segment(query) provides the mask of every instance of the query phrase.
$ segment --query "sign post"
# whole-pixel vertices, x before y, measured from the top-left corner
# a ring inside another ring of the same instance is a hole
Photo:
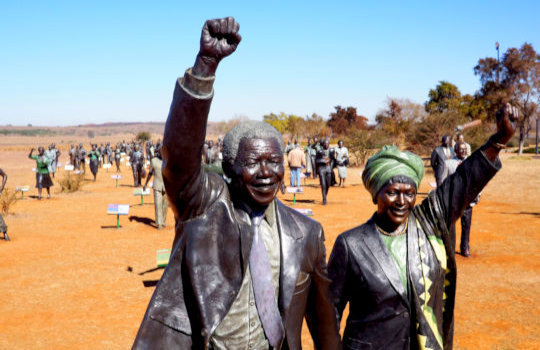
[[[142,197],[141,198],[141,205],[144,205],[144,196],[150,195],[150,189],[148,188],[145,189],[147,190],[143,190],[143,188],[137,188],[133,190],[133,195]]]
[[[122,175],[118,174],[114,174],[116,175],[111,175],[111,178],[115,180],[116,182],[116,186],[114,187],[118,187],[118,180],[121,179],[122,179]]]
[[[158,249],[156,253],[156,259],[157,267],[163,267],[167,266],[170,258],[171,250],[172,249]]]
[[[287,192],[289,193],[293,193],[293,204],[297,203],[296,202],[296,194],[300,194],[304,193],[303,189],[300,187],[287,187]]]
[[[304,181],[304,187],[308,186],[307,185],[307,181],[306,183],[307,176],[303,173],[301,171],[300,176],[301,180],[303,177]]]
[[[127,204],[109,204],[107,210],[107,214],[110,215],[116,215],[117,217],[117,222],[116,226],[117,230],[120,226],[119,223],[119,219],[120,215],[128,215],[129,213],[129,205]]]
[[[16,187],[16,192],[21,192],[21,199],[24,199],[24,193],[29,191],[29,186],[27,185],[23,186],[20,186]]]
[[[298,211],[298,212],[307,216],[312,216],[314,215],[312,209],[306,208],[294,208],[294,210]]]

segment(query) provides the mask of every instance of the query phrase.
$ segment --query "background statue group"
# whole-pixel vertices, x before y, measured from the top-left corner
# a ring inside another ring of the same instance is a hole
[[[137,349],[175,348],[188,349],[301,349],[302,321],[306,319],[316,349],[357,349],[368,348],[401,349],[419,348],[446,349],[452,347],[453,319],[456,279],[454,250],[448,229],[501,166],[497,156],[500,149],[512,136],[514,129],[510,119],[517,113],[509,104],[498,113],[498,130],[483,147],[468,158],[420,204],[415,206],[417,190],[424,173],[422,160],[412,153],[402,152],[394,146],[386,146],[369,160],[363,174],[363,181],[377,208],[372,218],[364,224],[338,236],[327,267],[323,230],[320,224],[286,206],[275,197],[284,177],[282,137],[277,130],[264,122],[247,122],[236,125],[223,139],[223,170],[230,182],[225,182],[221,176],[205,170],[201,162],[208,115],[212,99],[215,73],[221,59],[233,53],[241,40],[238,23],[231,17],[206,21],[202,31],[199,53],[193,66],[177,81],[163,140],[163,180],[177,223],[171,259],[152,297],[133,346]],[[341,340],[338,327],[343,310],[348,303],[351,311]],[[318,157],[318,168],[325,166],[324,157]]]

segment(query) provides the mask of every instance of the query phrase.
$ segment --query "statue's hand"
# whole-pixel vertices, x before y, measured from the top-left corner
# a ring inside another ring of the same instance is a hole
[[[517,107],[513,107],[510,103],[506,103],[504,106],[499,109],[496,114],[497,124],[497,130],[498,138],[497,142],[502,144],[506,144],[510,140],[514,133],[516,129],[515,123],[519,117],[519,112]]]
[[[233,53],[242,39],[239,33],[238,35],[239,25],[232,17],[226,17],[228,18],[207,20],[202,29],[200,44],[200,50],[193,68],[193,73],[198,76],[213,76],[221,59]]]

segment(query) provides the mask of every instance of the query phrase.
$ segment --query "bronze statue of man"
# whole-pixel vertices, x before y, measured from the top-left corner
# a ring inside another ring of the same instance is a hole
[[[317,349],[340,349],[335,310],[329,292],[323,230],[320,224],[285,206],[275,197],[283,181],[283,143],[280,133],[268,124],[261,122],[239,123],[225,137],[223,143],[223,170],[230,182],[225,182],[221,176],[204,170],[201,160],[208,115],[213,95],[214,76],[220,60],[234,52],[241,39],[237,22],[232,17],[207,21],[202,30],[199,53],[192,69],[188,69],[183,78],[177,81],[163,139],[163,177],[167,194],[176,219],[176,234],[169,263],[150,302],[134,344],[135,349],[301,349],[302,322],[305,317]]]

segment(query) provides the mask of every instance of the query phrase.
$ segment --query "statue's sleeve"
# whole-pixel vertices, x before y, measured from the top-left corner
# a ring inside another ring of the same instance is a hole
[[[435,192],[446,226],[448,227],[458,219],[471,202],[473,202],[481,191],[494,176],[501,167],[500,159],[498,158],[493,162],[489,161],[485,155],[481,150],[478,150],[469,157],[458,166],[455,172],[444,180],[440,186],[438,186]]]
[[[204,170],[201,163],[203,146],[206,132],[207,119],[213,95],[213,85],[214,77],[202,78],[194,76],[189,68],[183,77],[177,80],[168,118],[165,127],[162,152],[163,158],[163,178],[168,198],[177,220],[184,221],[201,215],[219,194],[215,187],[216,179],[210,179]]]

